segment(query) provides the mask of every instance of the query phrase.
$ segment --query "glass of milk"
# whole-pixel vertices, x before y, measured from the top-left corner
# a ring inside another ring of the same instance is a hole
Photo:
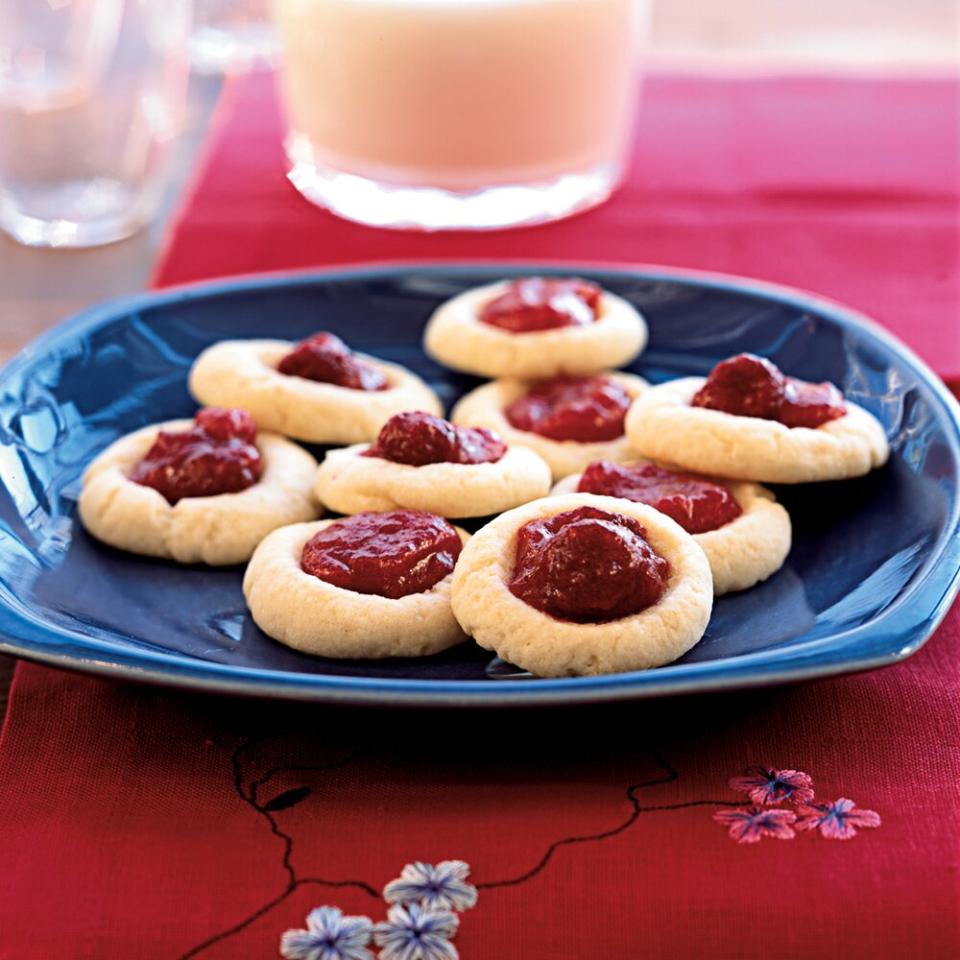
[[[649,13],[649,0],[271,0],[282,44],[281,88],[288,119],[287,151],[290,180],[304,196],[346,218],[376,226],[421,229],[488,229],[555,220],[603,202],[621,179],[639,85],[638,66]]]

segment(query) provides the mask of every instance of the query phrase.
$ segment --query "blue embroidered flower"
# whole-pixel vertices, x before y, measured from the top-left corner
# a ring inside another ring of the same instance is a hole
[[[387,884],[383,892],[387,903],[410,903],[417,902],[428,909],[465,911],[477,902],[477,891],[475,887],[465,882],[470,873],[469,864],[459,860],[446,860],[434,865],[421,862],[407,864],[401,872],[400,877]]]
[[[282,935],[280,953],[286,960],[372,960],[373,955],[366,947],[372,937],[373,925],[369,918],[360,916],[344,916],[340,909],[328,906],[313,909],[306,919],[307,930],[288,930]]]
[[[818,829],[823,837],[834,839],[850,839],[857,835],[857,828],[875,828],[881,825],[881,818],[875,811],[858,808],[853,801],[845,797],[829,803],[819,803],[801,806],[798,810],[796,829],[800,831]]]
[[[748,771],[746,776],[732,778],[729,782],[730,787],[735,790],[747,793],[754,804],[760,806],[777,805],[784,801],[797,805],[806,804],[813,800],[814,794],[811,777],[802,771],[757,767]]]
[[[388,909],[388,921],[377,923],[374,929],[374,941],[381,947],[380,960],[458,960],[458,951],[450,941],[457,931],[459,919],[455,913],[445,910],[432,910],[411,902],[408,906],[395,905]]]

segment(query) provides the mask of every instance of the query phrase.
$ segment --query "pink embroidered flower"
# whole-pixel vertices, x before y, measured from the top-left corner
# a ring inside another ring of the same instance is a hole
[[[796,819],[796,814],[792,810],[751,808],[722,809],[713,813],[713,819],[729,828],[729,836],[739,843],[754,843],[766,836],[782,839],[792,839],[795,835],[792,825]]]
[[[849,839],[856,836],[858,828],[875,828],[881,825],[880,816],[874,811],[857,808],[854,802],[846,798],[841,798],[831,803],[820,803],[801,806],[797,812],[796,830],[819,829],[822,836],[833,839]]]
[[[795,805],[807,804],[814,799],[811,776],[803,772],[794,770],[780,770],[773,768],[758,767],[749,769],[746,776],[732,778],[728,785],[734,790],[748,794],[752,802],[759,806],[770,806],[777,805],[785,801]]]

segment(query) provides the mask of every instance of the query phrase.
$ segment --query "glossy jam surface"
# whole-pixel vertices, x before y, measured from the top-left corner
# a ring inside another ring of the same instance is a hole
[[[788,377],[784,392],[784,399],[777,419],[789,427],[805,427],[814,428],[845,415],[846,409],[842,392],[831,382],[812,383]]]
[[[594,461],[585,469],[578,484],[577,491],[624,498],[650,505],[673,519],[691,534],[702,533],[722,527],[742,514],[742,509],[733,495],[726,487],[695,475],[669,470],[653,464],[620,465],[605,461]]]
[[[591,324],[596,320],[602,290],[594,284],[577,278],[552,278],[530,277],[512,281],[505,292],[485,304],[480,313],[480,321],[512,333],[524,333]]]
[[[386,378],[372,365],[356,357],[338,336],[328,333],[319,333],[299,343],[286,355],[282,358],[277,368],[280,373],[357,390],[376,391],[387,389],[388,385]]]
[[[624,431],[624,419],[631,402],[631,397],[619,383],[604,377],[571,378],[557,377],[539,383],[509,405],[504,412],[509,423],[516,428],[561,441],[594,442],[614,440],[622,436]]]
[[[251,416],[245,411],[235,409],[207,408],[198,412],[191,429],[175,432],[161,431],[144,458],[129,475],[133,482],[158,490],[171,505],[187,497],[200,497],[239,492],[252,486],[260,479],[263,469],[261,456],[255,444],[256,426]]]
[[[647,540],[645,528],[634,519],[589,507],[580,508],[529,522],[518,529],[514,570],[508,586],[512,593],[529,605],[558,619],[580,623],[605,622],[633,615],[657,603],[664,593],[670,572],[669,561],[657,554]]]
[[[779,421],[790,427],[804,427],[815,428],[846,414],[843,393],[831,383],[816,384],[785,376],[770,360],[750,354],[741,354],[721,362],[714,367],[703,386],[693,397],[691,404],[732,414]]]
[[[424,412],[415,411],[401,413],[391,417],[381,429],[376,441],[363,455],[380,458],[398,463],[416,466],[438,463],[475,464],[500,461],[508,448],[492,431],[482,428],[471,428],[455,425],[441,418]]]
[[[462,548],[462,542],[455,528],[442,518],[424,512],[400,510],[386,513],[364,513],[341,519],[315,534],[304,546],[301,557],[301,568],[307,573],[336,586],[359,593],[372,594],[394,599],[429,590],[452,571]]]

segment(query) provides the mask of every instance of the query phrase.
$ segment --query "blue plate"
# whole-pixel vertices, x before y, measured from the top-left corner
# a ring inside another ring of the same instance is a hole
[[[940,382],[915,356],[869,321],[811,296],[748,281],[658,270],[547,269],[522,266],[381,268],[254,278],[197,286],[109,303],[71,319],[27,348],[0,375],[0,454],[4,487],[0,500],[0,650],[56,666],[198,689],[327,701],[472,705],[533,704],[620,699],[770,684],[891,665],[915,652],[932,633],[957,590],[960,561],[960,410]],[[656,670],[609,676],[549,680],[505,678],[472,643],[431,658],[387,661],[334,661],[300,655],[262,635],[247,615],[241,593],[241,569],[187,568],[113,551],[88,537],[75,519],[82,468],[113,439],[150,422],[190,415],[195,408],[185,386],[192,358],[215,340],[266,335],[295,339],[320,329],[336,331],[355,347],[407,365],[425,377],[449,404],[478,381],[446,372],[423,355],[419,338],[426,317],[441,300],[498,277],[530,272],[586,274],[641,308],[651,326],[651,345],[633,369],[654,382],[708,371],[717,360],[744,350],[767,355],[793,376],[832,381],[883,421],[894,451],[889,465],[860,480],[778,489],[793,518],[795,543],[784,569],[753,590],[718,600],[707,634],[680,662]]]

